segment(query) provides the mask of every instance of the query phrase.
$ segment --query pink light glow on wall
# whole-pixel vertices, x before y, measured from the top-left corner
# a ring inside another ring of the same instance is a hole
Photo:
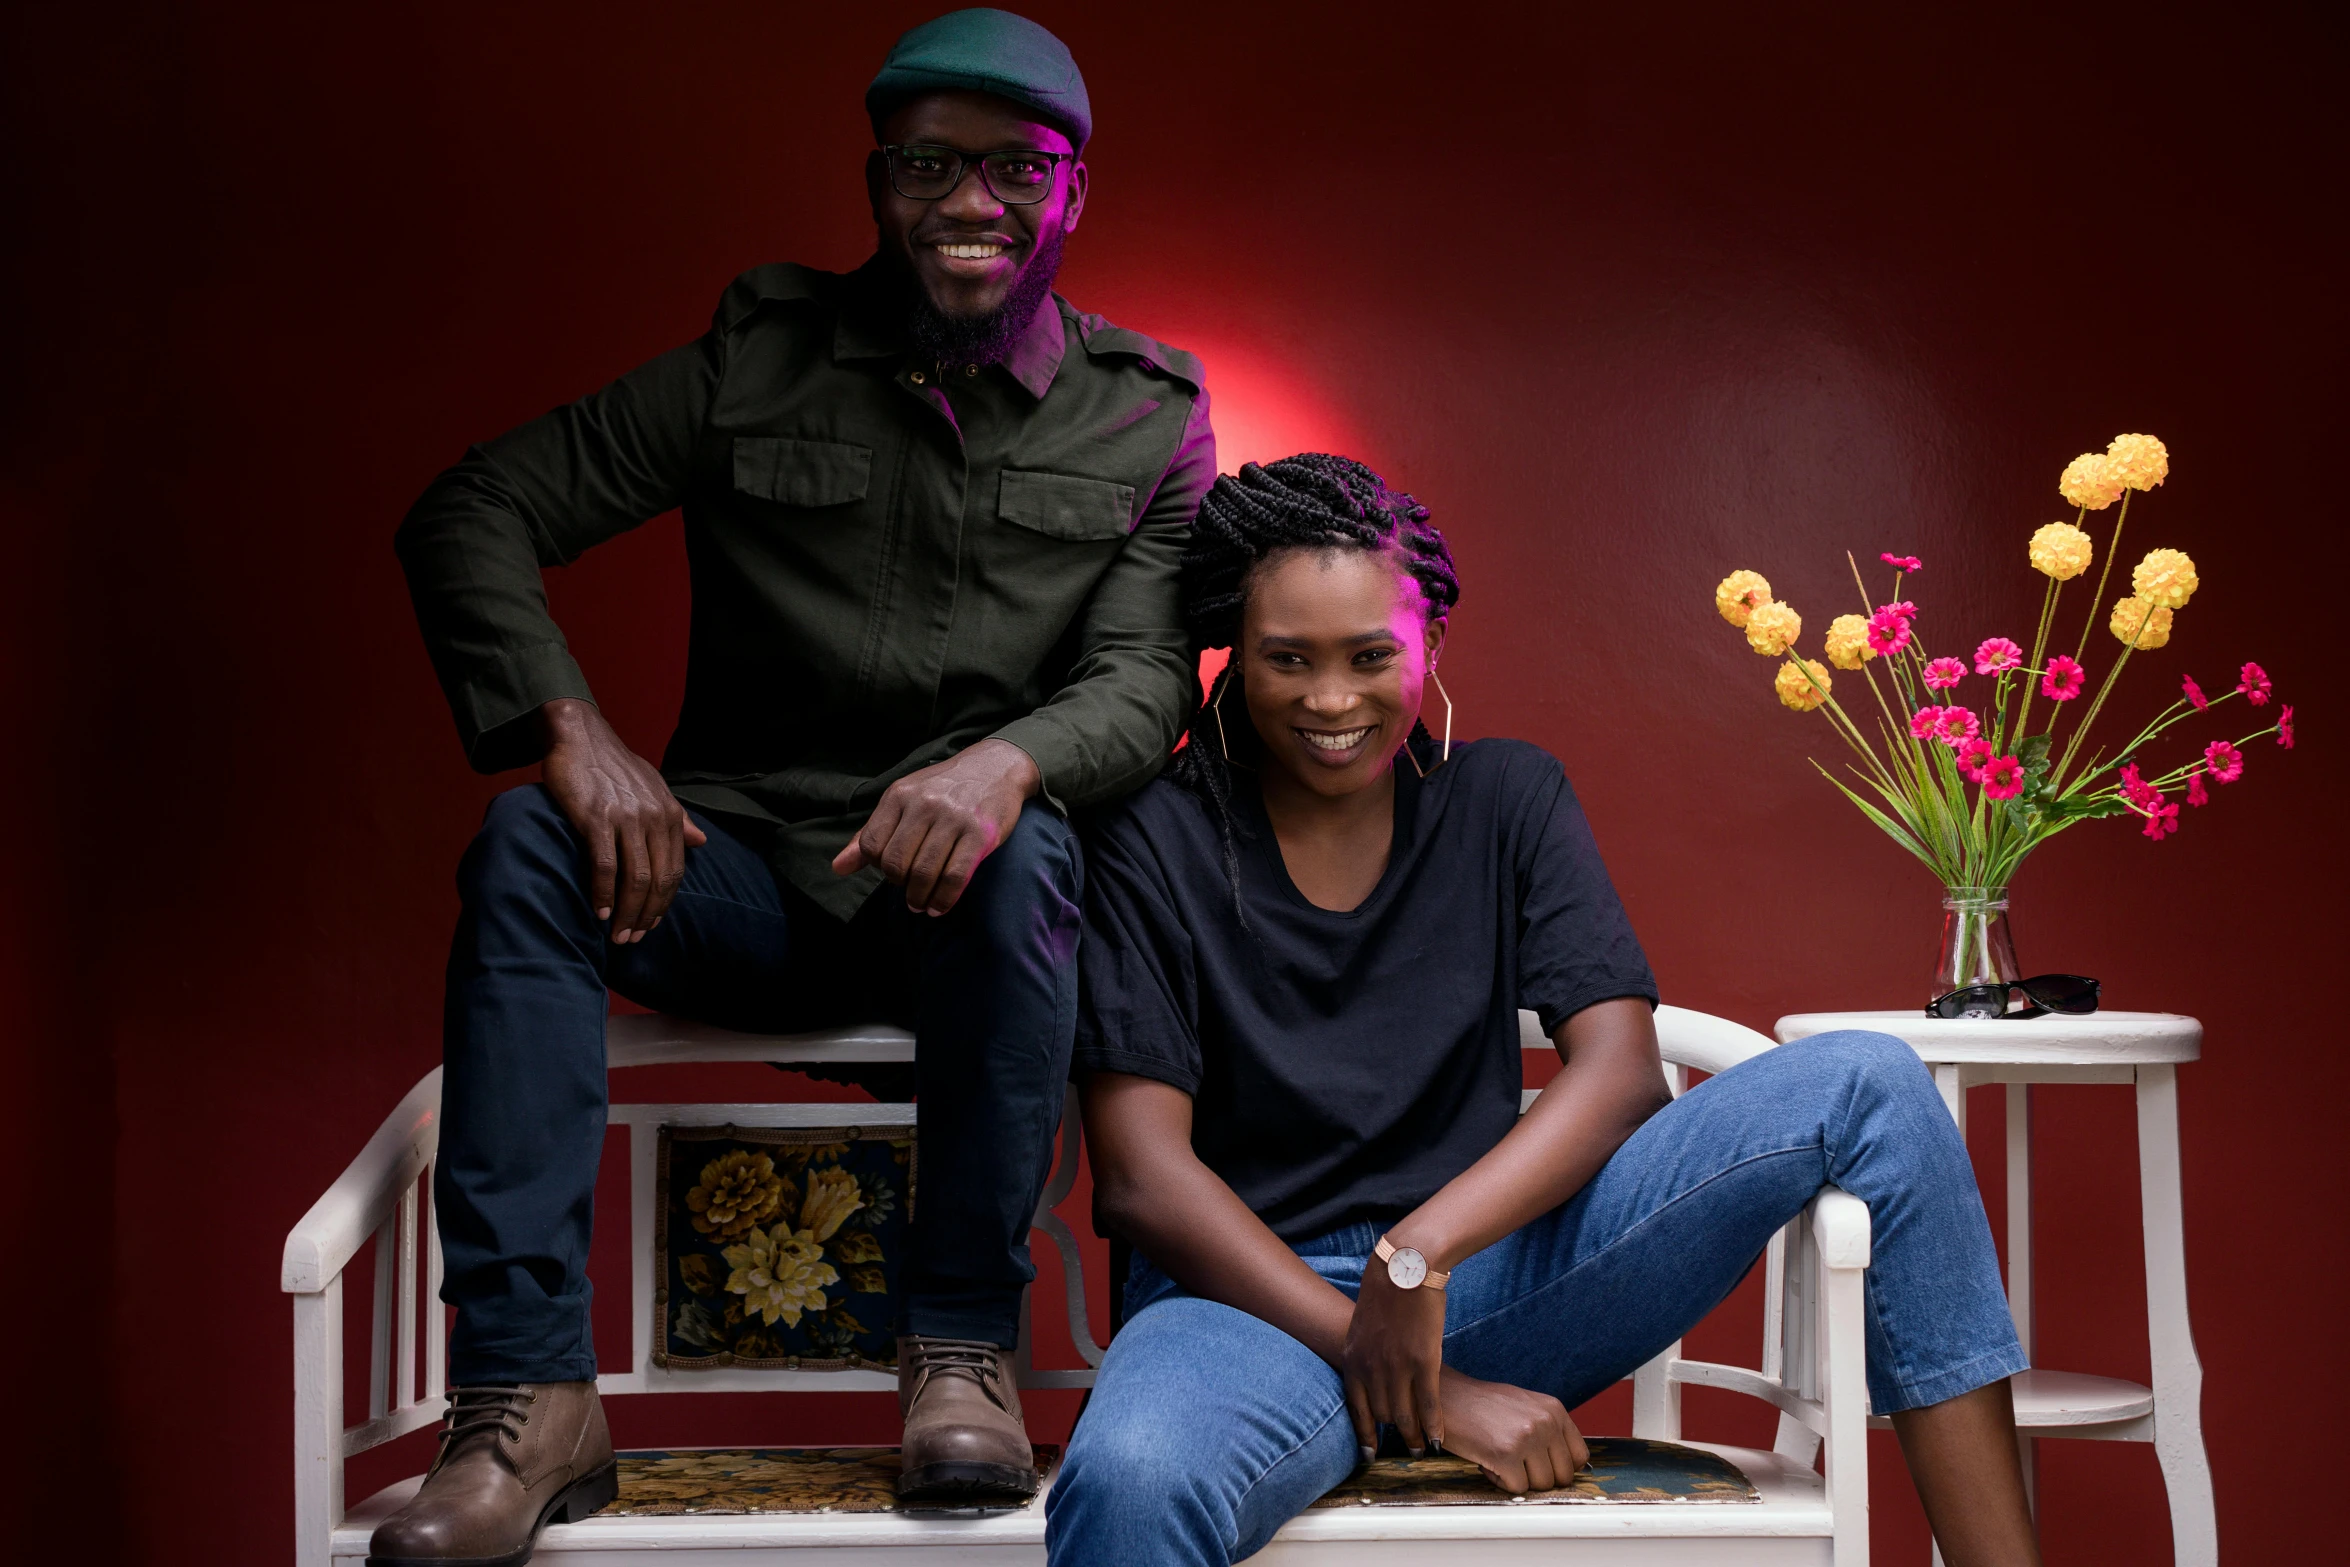
[[[1311,378],[1264,351],[1169,327],[1171,338],[1193,349],[1205,363],[1220,473],[1234,473],[1246,462],[1266,462],[1312,450],[1362,456],[1353,421],[1314,386]],[[1199,669],[1203,697],[1229,657],[1225,649],[1210,649],[1201,654]]]

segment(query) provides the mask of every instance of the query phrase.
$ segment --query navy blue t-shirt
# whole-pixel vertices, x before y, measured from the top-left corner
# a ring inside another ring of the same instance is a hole
[[[1088,835],[1076,1071],[1135,1074],[1166,1082],[1194,1096],[1194,1151],[1283,1239],[1295,1242],[1359,1220],[1390,1222],[1406,1215],[1491,1149],[1516,1122],[1522,1085],[1519,1008],[1537,1011],[1546,1033],[1581,1008],[1615,997],[1657,998],[1656,985],[1558,760],[1527,742],[1491,739],[1453,745],[1451,760],[1422,777],[1399,757],[1392,847],[1383,877],[1359,908],[1341,913],[1314,907],[1291,882],[1250,774],[1234,775],[1242,922],[1237,918],[1212,806],[1164,777],[1093,820]]]

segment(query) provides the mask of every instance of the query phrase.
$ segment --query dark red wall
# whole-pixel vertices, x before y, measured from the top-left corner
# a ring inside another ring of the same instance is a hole
[[[1825,725],[1785,713],[1708,593],[1730,567],[1761,568],[1816,626],[1848,605],[1842,551],[1922,554],[1918,593],[1941,646],[2027,631],[2038,597],[2021,555],[2065,459],[2126,429],[2166,438],[2176,466],[2129,541],[2191,550],[2205,581],[2171,648],[2134,669],[2123,717],[2255,657],[2302,706],[2305,734],[2158,846],[2104,823],[2047,849],[2014,888],[2024,965],[2101,975],[2113,1004],[2202,1015],[2208,1055],[2183,1075],[2188,1243],[2223,1535],[2235,1560],[2312,1560],[2325,1497],[2277,1476],[2339,1443],[2322,1363],[2343,1339],[2342,966],[2340,627],[2342,35],[2311,7],[1458,6],[1257,4],[1038,8],[1077,51],[1095,94],[1094,204],[1064,282],[1078,302],[1205,354],[1232,458],[1327,444],[1360,453],[1437,508],[1467,585],[1447,672],[1465,734],[1523,734],[1567,759],[1671,999],[1765,1026],[1782,1011],[1913,1001],[1933,955],[1935,888],[1816,778]],[[119,1518],[125,1561],[283,1560],[289,1528],[288,1309],[274,1282],[282,1234],[434,1057],[452,863],[494,784],[467,774],[416,640],[387,541],[419,486],[463,448],[698,332],[729,276],[768,258],[846,267],[863,254],[858,93],[912,7],[573,4],[108,8],[99,22],[12,18],[5,466],[9,881],[0,973],[16,1002],[0,1071],[11,1473],[42,1476],[32,1518]],[[2131,1117],[2118,1091],[2062,1088],[2042,1095],[2043,1358],[2070,1369],[2145,1375]],[[648,752],[663,741],[681,678],[685,583],[670,519],[563,573],[556,603],[610,714]],[[2051,1444],[2044,1463],[2044,1530],[2056,1561],[2166,1561],[2163,1490],[2149,1448]],[[869,1406],[732,1401],[704,1430],[866,1430]],[[1885,1560],[1923,1562],[1919,1520],[1886,1446],[1876,1490]],[[690,1440],[691,1412],[633,1411],[621,1433]],[[1757,1436],[1751,1419],[1692,1402],[1720,1433]]]

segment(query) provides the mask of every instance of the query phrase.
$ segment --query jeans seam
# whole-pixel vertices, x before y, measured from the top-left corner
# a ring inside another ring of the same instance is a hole
[[[1299,1454],[1336,1420],[1348,1412],[1342,1395],[1339,1403],[1324,1420],[1269,1462],[1239,1490],[1234,1516],[1237,1525],[1239,1507],[1282,1465]],[[1236,1527],[1234,1539],[1224,1542],[1228,1551],[1238,1545],[1238,1531]]]
[[[1899,1395],[1906,1396],[1914,1389],[1967,1375],[1971,1368],[1988,1361],[2006,1360],[2011,1352],[2007,1346],[1988,1350],[1954,1366],[1948,1367],[1927,1377],[1906,1377],[1888,1376],[1884,1379]],[[1872,1410],[1873,1413],[1886,1414],[1904,1412],[1909,1408],[1930,1407],[1905,1403],[1900,1410]],[[2020,1343],[2014,1352],[2020,1354]]]
[[[1521,1305],[1558,1286],[1584,1267],[1602,1260],[1686,1200],[1697,1195],[1719,1181],[1755,1163],[1789,1154],[1813,1151],[1814,1145],[1794,1145],[1754,1154],[1722,1169],[1677,1195],[1619,1234],[1608,1245],[1536,1287],[1496,1304],[1490,1311],[1456,1328],[1448,1328],[1443,1336],[1447,1340],[1465,1333],[1506,1311]]]

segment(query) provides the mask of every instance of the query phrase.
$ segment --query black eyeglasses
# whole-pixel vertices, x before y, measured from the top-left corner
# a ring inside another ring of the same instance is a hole
[[[2053,1012],[2078,1015],[2094,1013],[2099,1005],[2100,981],[2089,977],[2050,974],[2014,982],[1978,984],[1955,989],[1926,1005],[1925,1016],[1935,1018],[2030,1018]]]
[[[1051,193],[1058,165],[1075,157],[1074,153],[1013,149],[974,155],[936,145],[886,145],[881,149],[887,162],[892,187],[901,197],[927,201],[943,199],[960,186],[968,169],[976,163],[984,187],[999,201],[1010,206],[1041,203]]]

